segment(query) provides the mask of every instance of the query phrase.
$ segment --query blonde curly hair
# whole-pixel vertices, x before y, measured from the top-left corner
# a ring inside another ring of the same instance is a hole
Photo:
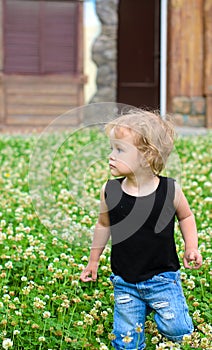
[[[105,129],[108,136],[110,131],[114,130],[115,135],[118,139],[124,137],[124,129],[128,129],[134,138],[134,144],[143,154],[153,173],[157,175],[164,169],[167,159],[171,152],[173,147],[175,134],[174,131],[174,127],[171,121],[170,117],[166,117],[166,119],[162,119],[158,113],[154,112],[150,112],[145,110],[139,109],[131,109],[125,114],[113,120],[106,125]]]

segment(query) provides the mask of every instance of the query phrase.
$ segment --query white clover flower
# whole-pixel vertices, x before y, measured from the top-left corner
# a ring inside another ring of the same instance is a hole
[[[46,304],[45,302],[40,299],[36,297],[35,296],[33,304],[35,308],[40,309],[44,309],[44,308]]]
[[[186,342],[192,341],[191,340],[191,335],[184,335],[183,337],[183,341]]]
[[[3,301],[7,303],[8,302],[9,302],[11,297],[10,296],[9,294],[4,294],[2,300],[3,298]]]
[[[68,260],[69,263],[71,263],[75,262],[75,259],[72,257],[71,256]]]
[[[181,280],[183,280],[183,281],[187,279],[187,274],[185,272],[181,272]]]
[[[81,259],[81,261],[88,261],[88,257],[87,256],[83,256]]]
[[[103,350],[108,350],[108,348],[104,343],[100,343],[100,348],[98,349]]]
[[[3,340],[2,345],[3,349],[7,349],[6,350],[12,347],[13,347],[13,341],[9,338],[7,338]]]
[[[79,270],[84,270],[85,266],[83,264],[79,264],[78,266]]]
[[[73,280],[71,283],[72,286],[78,286],[79,285],[79,281],[77,280]]]
[[[52,240],[52,244],[55,245],[57,245],[58,241],[58,240],[55,236]],[[56,233],[57,233],[57,232],[56,231]]]
[[[209,341],[210,340],[205,337],[201,339],[200,344],[203,348],[208,348],[206,347],[210,346]]]
[[[89,314],[85,314],[84,317],[84,322],[89,325],[92,325],[94,320],[93,316]]]
[[[0,225],[0,227],[5,227],[6,225],[6,221],[5,220],[1,220]]]
[[[45,342],[45,340],[46,340],[44,336],[42,336],[38,338],[38,341],[41,342]]]
[[[13,264],[12,261],[7,261],[9,262],[5,263],[5,267],[9,269],[12,269],[13,268]]]
[[[23,295],[29,295],[30,291],[30,287],[29,286],[25,286],[22,290]]]
[[[108,315],[108,312],[106,311],[102,311],[101,314],[102,318],[106,319]]]
[[[158,343],[160,339],[156,336],[154,336],[153,338],[152,336],[151,343],[153,344],[157,344]]]
[[[156,345],[156,350],[160,350],[167,349],[167,347],[165,343],[161,343],[158,345]]]
[[[143,327],[142,329],[143,325],[141,322],[140,324],[136,323],[135,331],[138,333],[141,333],[143,331]]]
[[[187,280],[187,288],[191,290],[195,288],[195,282],[193,280],[189,280],[188,282]]]
[[[67,259],[68,257],[65,253],[61,253],[60,256],[61,259]]]
[[[102,305],[101,301],[97,300],[96,302],[95,300],[95,307],[99,308],[99,307],[103,306]]]
[[[2,245],[3,243],[3,241],[6,240],[6,236],[7,237],[5,233],[1,232],[0,233],[0,241]]]
[[[102,254],[100,257],[100,262],[105,262],[106,260],[106,255]]]
[[[51,317],[51,313],[47,311],[46,310],[43,314],[43,318],[50,318]]]
[[[20,334],[20,331],[19,330],[15,330],[14,329],[13,334],[16,335]]]
[[[63,308],[69,308],[70,306],[70,301],[67,299],[65,299],[61,305]]]
[[[104,271],[108,271],[109,267],[104,265],[105,266],[101,266],[101,270]]]
[[[21,281],[25,282],[26,280],[27,282],[27,277],[26,276],[22,276],[21,279]]]
[[[22,316],[22,312],[17,310],[15,310],[15,314],[18,316]]]
[[[129,336],[131,335],[131,331],[130,333],[128,330],[127,335],[122,335],[121,333],[122,340],[124,343],[128,343],[132,342],[133,338],[134,337]]]

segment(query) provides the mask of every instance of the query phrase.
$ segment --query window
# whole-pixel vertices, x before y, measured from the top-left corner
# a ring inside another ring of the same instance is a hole
[[[75,1],[68,1],[20,0],[4,0],[4,73],[11,73],[34,74],[57,73],[77,73],[78,47],[79,33],[79,4]]]

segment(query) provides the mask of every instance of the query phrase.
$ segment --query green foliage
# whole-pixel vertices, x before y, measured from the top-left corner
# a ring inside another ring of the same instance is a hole
[[[99,201],[99,191],[108,176],[107,155],[109,151],[108,140],[102,132],[96,129],[89,129],[76,132],[70,136],[66,135],[65,140],[55,152],[51,172],[51,186],[56,199],[54,205],[69,217],[69,221],[56,217],[50,226],[44,226],[36,212],[31,199],[28,178],[30,167],[30,158],[37,141],[36,135],[27,137],[19,136],[0,136],[0,162],[1,166],[0,179],[1,194],[0,211],[0,340],[3,349],[30,350],[37,349],[50,350],[83,349],[87,347],[94,350],[112,349],[110,343],[113,318],[113,288],[110,282],[110,244],[106,248],[100,261],[98,282],[85,284],[79,281],[80,273],[87,263],[93,228],[96,221]],[[181,183],[196,218],[199,234],[199,247],[204,260],[201,270],[185,270],[182,266],[182,279],[184,290],[195,325],[195,332],[180,345],[169,342],[159,334],[151,316],[146,323],[147,345],[148,350],[160,349],[211,349],[211,310],[212,298],[210,293],[211,273],[211,233],[210,229],[211,217],[211,159],[210,152],[212,148],[211,135],[200,137],[178,138],[176,148],[182,164]],[[39,146],[44,150],[47,146],[46,152],[65,136],[49,135]],[[181,259],[183,255],[183,241],[176,225],[176,237],[178,253]],[[80,200],[85,195],[86,205],[82,207]],[[98,152],[98,157],[93,161],[94,152]],[[77,189],[73,194],[73,188]]]

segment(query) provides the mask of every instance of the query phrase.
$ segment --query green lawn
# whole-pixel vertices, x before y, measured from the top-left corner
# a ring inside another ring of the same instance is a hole
[[[0,140],[0,162],[1,166],[0,179],[1,194],[0,209],[0,341],[3,349],[22,349],[26,350],[49,349],[55,350],[64,349],[112,349],[110,343],[113,314],[113,288],[109,280],[110,272],[110,245],[107,246],[101,258],[98,282],[86,284],[79,281],[79,276],[88,259],[92,234],[97,215],[99,200],[99,189],[108,177],[107,155],[109,151],[108,140],[100,130],[88,129],[71,134],[56,134],[40,139],[38,145],[36,135],[26,137],[1,135]],[[211,211],[211,164],[212,134],[206,136],[178,138],[176,142],[174,163],[169,166],[171,174],[178,177],[195,215],[199,233],[199,246],[204,259],[203,267],[199,271],[182,269],[182,277],[184,290],[195,325],[195,333],[181,345],[173,344],[160,337],[151,316],[146,323],[147,349],[184,349],[212,349],[211,338],[211,311],[212,297],[210,293],[211,273]],[[183,242],[176,224],[176,237],[178,253],[181,258],[183,254]],[[49,153],[52,157],[49,163]]]

